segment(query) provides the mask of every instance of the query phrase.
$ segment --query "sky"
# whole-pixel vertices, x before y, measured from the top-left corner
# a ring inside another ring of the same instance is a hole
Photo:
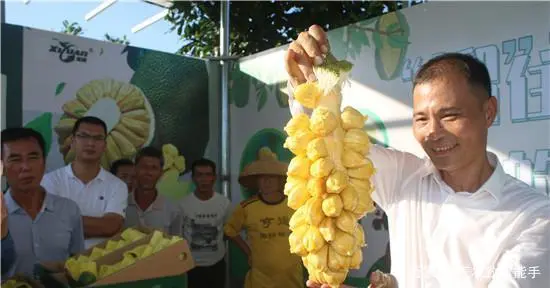
[[[115,37],[126,35],[131,45],[166,52],[176,52],[182,43],[175,32],[170,32],[171,23],[161,20],[136,33],[131,32],[132,27],[163,10],[163,8],[136,0],[120,0],[89,21],[85,21],[84,16],[102,2],[95,0],[32,0],[26,5],[23,0],[7,0],[5,8],[6,23],[53,31],[58,31],[62,29],[64,20],[71,22],[78,22],[84,31],[83,37],[103,40],[105,32]]]

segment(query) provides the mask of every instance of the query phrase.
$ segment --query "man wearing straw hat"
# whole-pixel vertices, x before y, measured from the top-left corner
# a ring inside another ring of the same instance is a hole
[[[242,202],[237,206],[224,228],[225,234],[248,256],[248,260],[251,267],[246,276],[244,288],[264,288],[284,288],[303,287],[303,268],[299,257],[290,253],[288,238],[290,233],[289,220],[293,212],[287,205],[283,190],[286,177],[287,164],[277,160],[277,156],[268,148],[264,147],[259,152],[258,159],[245,167],[239,178],[239,183],[246,188],[257,191],[258,194]],[[248,243],[241,238],[240,234],[241,230],[246,230]]]

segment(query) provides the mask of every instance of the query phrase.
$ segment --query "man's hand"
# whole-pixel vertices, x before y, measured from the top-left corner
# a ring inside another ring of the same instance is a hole
[[[1,216],[0,224],[1,228],[1,239],[3,239],[7,236],[8,232],[8,216],[7,209],[5,205],[4,198],[4,192],[3,194],[0,190],[0,194]]]
[[[297,39],[290,44],[286,54],[285,55],[285,66],[292,85],[295,87],[299,84],[309,81],[315,81],[316,79],[312,69],[313,65],[319,65],[323,63],[324,59],[329,51],[329,45],[328,40],[324,31],[319,25],[312,25],[307,31],[300,33]]]

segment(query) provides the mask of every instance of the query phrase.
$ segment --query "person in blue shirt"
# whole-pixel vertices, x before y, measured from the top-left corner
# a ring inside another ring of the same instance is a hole
[[[7,128],[1,132],[1,153],[5,176],[10,187],[4,196],[4,202],[9,220],[8,224],[9,234],[13,240],[16,255],[15,259],[6,276],[10,277],[15,274],[21,274],[28,277],[34,278],[34,267],[37,263],[53,261],[63,261],[72,255],[84,250],[84,242],[83,227],[80,210],[74,201],[47,193],[40,184],[45,171],[45,143],[43,137],[37,132],[28,128]]]

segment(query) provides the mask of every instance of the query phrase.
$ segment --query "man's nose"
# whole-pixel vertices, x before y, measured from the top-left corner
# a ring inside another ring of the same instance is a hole
[[[428,129],[427,140],[434,141],[438,140],[442,137],[443,133],[442,133],[444,129],[441,123],[438,119],[431,119],[428,124]]]

